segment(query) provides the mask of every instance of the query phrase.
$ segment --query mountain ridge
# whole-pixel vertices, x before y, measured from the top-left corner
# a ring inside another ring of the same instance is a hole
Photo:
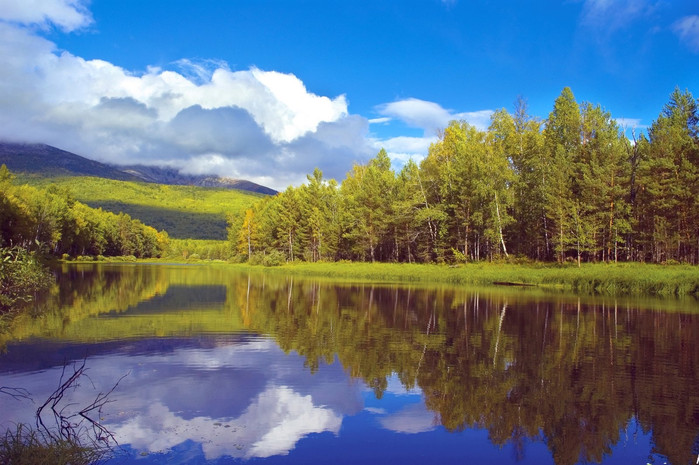
[[[138,165],[119,166],[102,163],[84,157],[46,144],[36,143],[17,143],[0,141],[0,165],[5,164],[10,171],[34,174],[43,177],[68,176],[92,176],[115,180],[153,183],[158,184],[234,189],[268,195],[274,195],[278,191],[249,181],[222,177],[215,175],[190,175],[182,174],[174,168]]]

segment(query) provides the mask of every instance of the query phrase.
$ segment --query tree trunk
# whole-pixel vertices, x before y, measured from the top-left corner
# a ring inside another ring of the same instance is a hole
[[[508,254],[506,248],[502,231],[501,219],[500,216],[499,205],[497,196],[497,192],[495,192],[494,195],[495,200],[497,217],[500,240],[505,256],[508,257]]]

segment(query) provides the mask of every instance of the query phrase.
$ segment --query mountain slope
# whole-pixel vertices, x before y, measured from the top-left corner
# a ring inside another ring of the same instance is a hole
[[[45,144],[28,144],[0,142],[0,165],[5,164],[10,171],[34,174],[44,177],[61,176],[93,176],[125,181],[139,181],[139,178],[115,168]]]
[[[37,175],[41,177],[72,176],[92,176],[121,181],[137,181],[173,185],[211,187],[242,190],[267,195],[275,195],[277,191],[250,181],[218,177],[214,175],[184,175],[173,169],[138,165],[122,167],[105,164],[44,144],[29,144],[0,142],[0,165],[4,164],[13,172]]]
[[[169,185],[141,182],[121,181],[89,176],[43,177],[31,177],[24,175],[18,175],[19,180],[40,188],[54,186],[67,189],[75,199],[94,208],[99,208],[116,213],[123,212],[159,230],[165,230],[174,239],[198,239],[225,240],[227,236],[227,216],[237,216],[243,214],[244,210],[261,198],[262,194],[232,189]]]
[[[143,181],[156,183],[160,184],[223,188],[243,190],[268,195],[275,195],[277,191],[250,181],[220,177],[213,175],[185,175],[172,168],[166,168],[138,165],[119,167],[123,172],[136,177]]]
[[[5,164],[17,177],[17,182],[26,183],[41,188],[53,186],[67,189],[75,199],[92,207],[118,213],[123,212],[159,230],[165,230],[174,239],[187,239],[225,240],[227,236],[227,217],[241,215],[243,211],[265,194],[276,191],[245,181],[223,180],[215,177],[209,182],[206,176],[182,176],[173,169],[148,168],[138,172],[133,166],[132,173],[125,172],[118,168],[92,161],[71,153],[44,144],[12,144],[0,142],[0,165]],[[217,187],[198,187],[197,184]]]

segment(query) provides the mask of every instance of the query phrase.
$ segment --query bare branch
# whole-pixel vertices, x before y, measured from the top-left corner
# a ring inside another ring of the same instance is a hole
[[[26,389],[22,388],[17,388],[4,386],[0,386],[0,394],[8,395],[16,400],[26,399],[32,401],[31,394]]]

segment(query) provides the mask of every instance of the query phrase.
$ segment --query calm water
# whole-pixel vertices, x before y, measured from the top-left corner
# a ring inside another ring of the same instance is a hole
[[[26,388],[36,403],[0,394],[0,421],[4,427],[20,422],[34,424],[35,409],[57,388],[65,363],[86,361],[87,376],[77,389],[66,392],[66,411],[87,405],[117,384],[100,418],[122,447],[110,464],[286,463],[291,464],[380,464],[469,463],[570,464],[592,462],[611,464],[695,464],[699,453],[699,305],[696,300],[668,301],[580,298],[528,290],[354,284],[257,274],[248,275],[211,267],[149,265],[67,266],[59,272],[59,285],[38,304],[34,315],[17,319],[7,334],[0,334],[0,386]]]

